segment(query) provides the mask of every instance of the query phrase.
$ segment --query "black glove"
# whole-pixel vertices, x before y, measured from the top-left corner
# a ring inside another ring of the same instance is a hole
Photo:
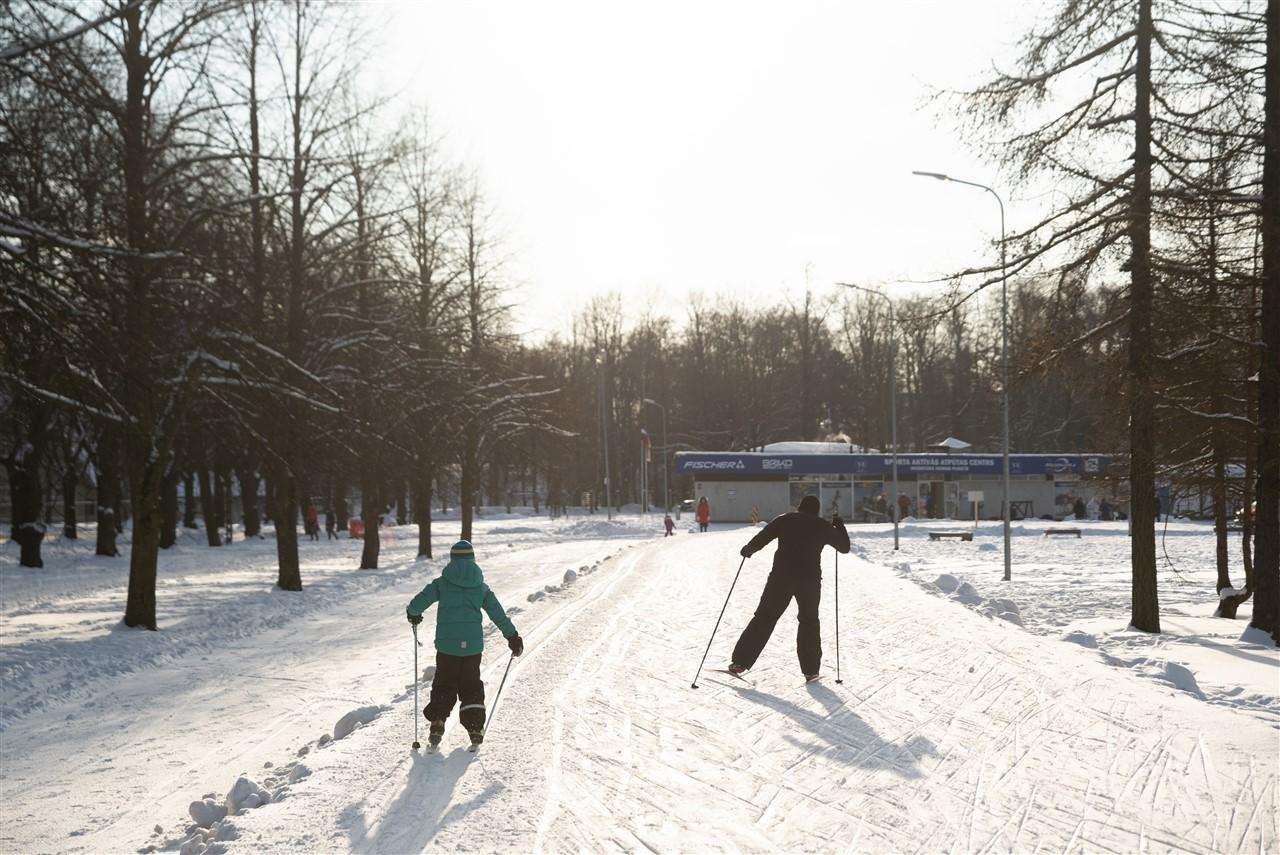
[[[740,551],[740,555],[744,558],[749,558],[753,553],[748,546],[744,546]]]
[[[523,654],[524,644],[520,634],[515,634],[507,639],[509,647],[513,656],[518,657]]]
[[[415,615],[407,612],[407,619],[409,623],[416,626],[421,623],[423,618],[421,614]]]

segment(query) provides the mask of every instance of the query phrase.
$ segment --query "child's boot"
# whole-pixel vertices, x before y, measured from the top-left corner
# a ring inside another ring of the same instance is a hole
[[[483,730],[468,730],[471,742],[469,750],[473,752],[477,751],[483,742],[484,734]]]
[[[442,739],[445,728],[445,721],[441,720],[431,721],[428,739],[429,746],[428,751],[436,751]]]

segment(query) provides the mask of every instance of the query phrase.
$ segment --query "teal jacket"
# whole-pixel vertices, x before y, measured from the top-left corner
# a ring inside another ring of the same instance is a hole
[[[467,656],[481,653],[483,649],[482,608],[506,638],[510,638],[518,633],[496,596],[484,582],[481,569],[473,558],[455,558],[446,565],[441,575],[426,586],[408,603],[407,612],[411,615],[420,615],[433,604],[440,603],[436,621],[435,646],[437,651],[456,656]]]

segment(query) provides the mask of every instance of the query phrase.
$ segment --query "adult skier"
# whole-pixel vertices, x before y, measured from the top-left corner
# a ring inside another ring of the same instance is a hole
[[[523,641],[496,596],[484,582],[481,569],[475,560],[473,545],[464,539],[454,544],[450,551],[450,560],[440,576],[427,585],[407,605],[407,619],[413,625],[419,624],[426,609],[438,602],[435,637],[437,660],[429,701],[423,712],[429,723],[429,743],[433,750],[441,741],[446,721],[456,702],[460,702],[459,720],[468,731],[473,747],[482,743],[485,722],[484,685],[480,677],[481,654],[483,649],[483,630],[480,612],[484,611],[506,638],[513,657],[523,653]]]
[[[850,541],[843,520],[834,514],[830,522],[819,517],[820,504],[816,496],[807,495],[800,502],[798,511],[785,513],[775,518],[743,547],[740,553],[746,559],[775,539],[779,540],[771,571],[754,615],[736,644],[728,671],[739,675],[752,667],[769,639],[777,621],[795,598],[798,607],[797,654],[801,670],[807,680],[817,679],[822,655],[819,616],[821,585],[820,557],[823,547],[829,545],[842,553],[850,553]]]

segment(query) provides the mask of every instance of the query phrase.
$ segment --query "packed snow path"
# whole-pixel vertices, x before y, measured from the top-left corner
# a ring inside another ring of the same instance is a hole
[[[634,524],[605,534],[599,521],[562,525],[489,523],[476,533],[481,565],[527,641],[526,655],[515,661],[482,753],[470,756],[454,716],[439,755],[413,756],[412,636],[403,618],[404,602],[438,571],[443,561],[414,562],[409,540],[387,543],[384,571],[352,571],[359,543],[303,544],[307,591],[300,597],[270,590],[270,541],[173,554],[162,569],[162,634],[131,633],[116,625],[121,589],[74,579],[62,593],[57,571],[7,584],[4,647],[6,668],[0,851],[135,851],[149,844],[175,851],[189,802],[214,791],[220,801],[240,773],[262,781],[302,761],[310,774],[289,785],[285,798],[227,820],[234,829],[213,851],[239,852],[484,850],[525,851],[859,850],[868,851],[1276,851],[1278,803],[1276,718],[1217,705],[1102,661],[1095,652],[985,616],[853,556],[840,556],[842,686],[835,683],[833,552],[826,553],[823,611],[824,682],[805,686],[794,658],[794,609],[782,618],[748,685],[705,671],[697,691],[688,686],[735,572],[745,529],[659,539]],[[772,549],[747,561],[706,664],[722,668],[762,589]],[[357,707],[381,713],[345,737],[322,744],[315,738]],[[490,633],[484,671],[491,702],[508,659],[505,645]],[[434,659],[427,630],[420,665],[427,673]],[[97,564],[71,573],[107,578]],[[590,571],[564,584],[565,568]]]
[[[834,683],[833,555],[828,551],[824,603],[825,681],[805,686],[794,661],[794,617],[786,615],[755,672],[756,688],[707,672],[694,691],[689,682],[737,565],[742,531],[674,538],[627,552],[580,585],[575,597],[521,628],[529,648],[514,666],[484,750],[472,760],[454,724],[438,756],[409,756],[412,699],[403,699],[370,726],[315,756],[314,773],[279,804],[245,815],[232,851],[349,850],[388,853],[465,849],[521,851],[749,849],[907,851],[1274,850],[1277,838],[1277,733],[1268,723],[1218,708],[1101,663],[1074,645],[1038,637],[932,596],[852,556],[840,557],[843,685]],[[708,663],[720,667],[753,608],[768,569],[767,553],[747,563]],[[485,674],[492,693],[507,659],[502,648],[490,650]]]

